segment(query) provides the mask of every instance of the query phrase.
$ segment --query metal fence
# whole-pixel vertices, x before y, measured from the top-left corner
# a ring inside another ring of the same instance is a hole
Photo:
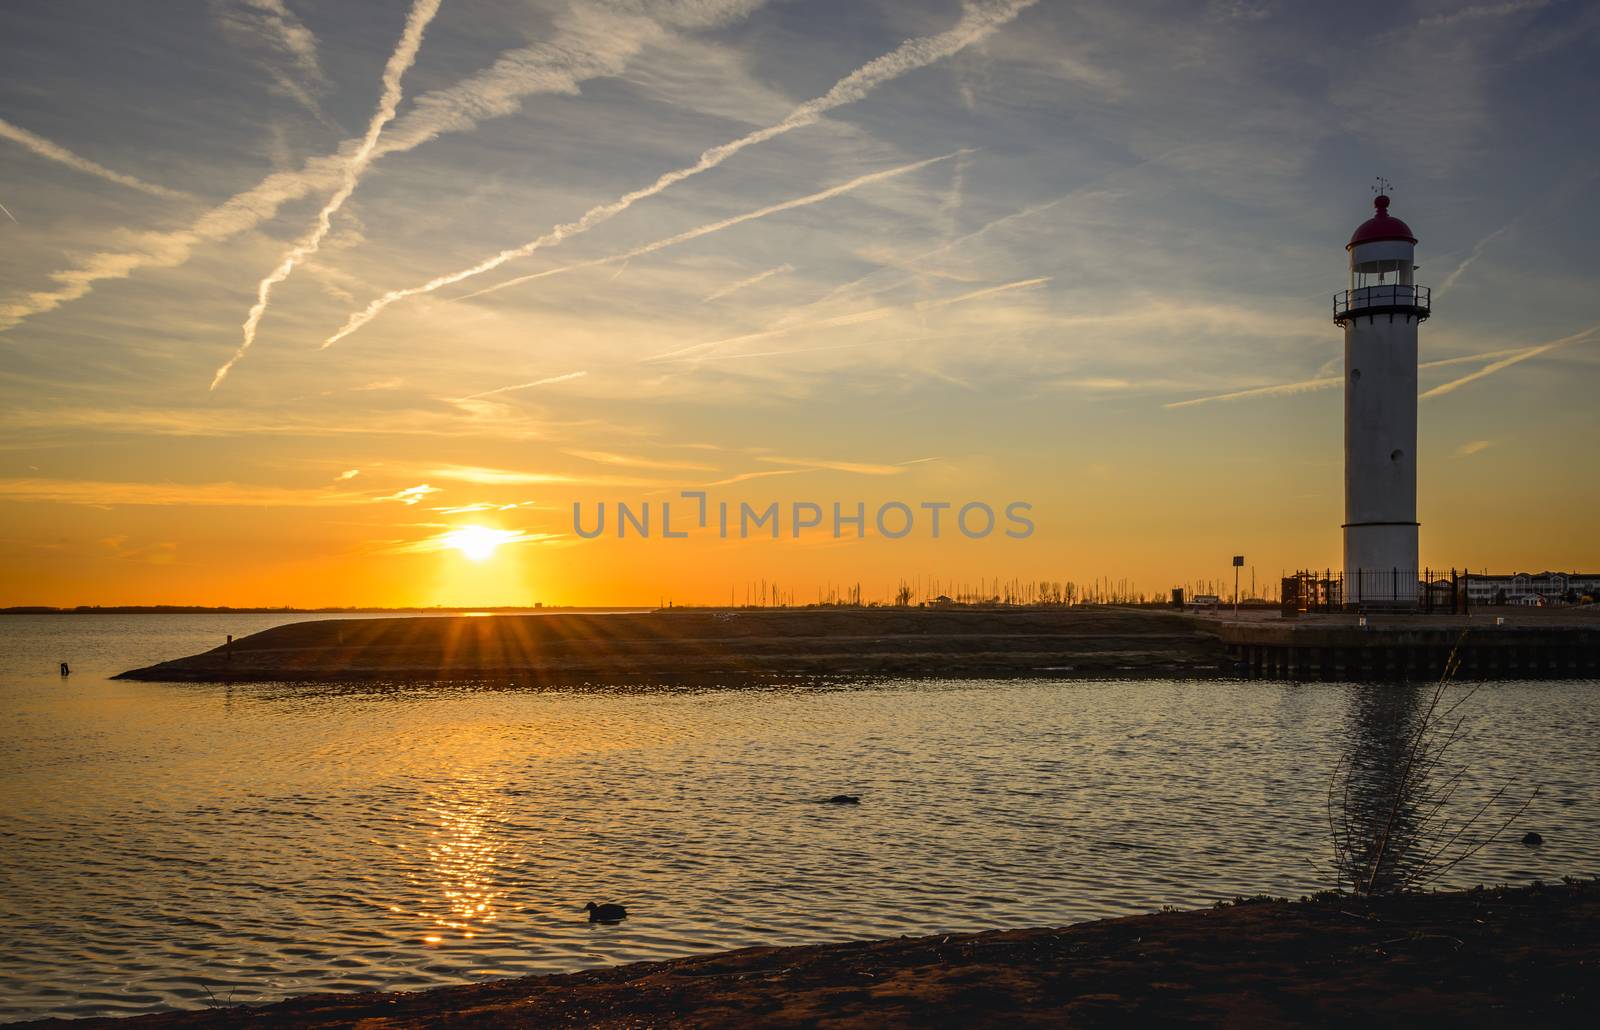
[[[1402,284],[1384,284],[1338,292],[1333,299],[1333,321],[1338,324],[1355,317],[1388,313],[1409,315],[1420,320],[1428,318],[1431,313],[1431,289],[1425,286]]]
[[[1437,570],[1425,568],[1420,570],[1384,569],[1357,569],[1348,573],[1331,570],[1301,570],[1282,579],[1282,614],[1291,617],[1300,613],[1366,611],[1394,611],[1463,614],[1469,610],[1468,575],[1464,569]]]

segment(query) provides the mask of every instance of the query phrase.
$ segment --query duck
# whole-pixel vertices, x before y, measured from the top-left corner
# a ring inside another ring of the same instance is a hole
[[[619,922],[627,918],[627,911],[623,905],[613,903],[597,904],[591,901],[585,907],[589,914],[589,922],[595,922],[610,923]]]

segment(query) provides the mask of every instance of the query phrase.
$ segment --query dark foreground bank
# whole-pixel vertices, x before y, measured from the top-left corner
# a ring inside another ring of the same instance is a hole
[[[768,1026],[1085,1025],[1587,1026],[1600,999],[1600,884],[1588,883],[1399,897],[1370,902],[1340,896],[1303,902],[1245,902],[1224,908],[1097,921],[1061,929],[1035,929],[791,948],[754,948],[709,956],[397,994],[318,995],[266,1006],[30,1025],[186,1028],[248,1025],[381,1028],[433,1026],[528,1027]]]
[[[330,620],[292,624],[257,633],[211,651],[124,673],[122,679],[199,682],[504,679],[538,683],[731,682],[812,677],[1213,677],[1233,666],[1214,630],[1174,613],[1080,606],[1068,609],[840,609],[670,610],[650,613]]]

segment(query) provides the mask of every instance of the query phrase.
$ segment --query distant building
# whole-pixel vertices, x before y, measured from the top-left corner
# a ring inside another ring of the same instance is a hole
[[[1467,579],[1468,602],[1474,606],[1500,603],[1537,606],[1545,603],[1566,601],[1569,597],[1580,600],[1585,596],[1600,597],[1600,574],[1563,573],[1546,571],[1538,574],[1518,573],[1507,575],[1489,575],[1471,574]]]

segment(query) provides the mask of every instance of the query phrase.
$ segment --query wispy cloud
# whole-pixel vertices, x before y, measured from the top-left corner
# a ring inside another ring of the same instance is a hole
[[[1505,349],[1420,362],[1418,368],[1423,370],[1456,365],[1489,362],[1482,368],[1464,377],[1420,393],[1419,400],[1448,393],[1463,385],[1530,358],[1588,337],[1600,331],[1600,324],[1580,333],[1543,345],[1533,347]],[[1163,408],[1178,409],[1204,404],[1276,396],[1283,396],[1336,387],[1344,383],[1343,375],[1335,376],[1321,376],[1305,380],[1242,389],[1166,403]]]
[[[729,295],[757,284],[777,275],[793,271],[793,264],[785,263],[733,283],[709,294],[702,298],[702,303],[707,303],[721,299]]]
[[[578,379],[589,374],[585,369],[572,372],[543,378],[532,381],[497,388],[461,398],[463,400],[474,400],[509,392],[516,391]]]
[[[342,472],[335,477],[336,481],[347,481],[353,479],[359,475],[361,471],[360,469],[349,469]]]
[[[1462,443],[1456,449],[1455,454],[1460,457],[1466,457],[1479,454],[1493,445],[1493,441],[1487,440],[1475,440]]]
[[[1259,397],[1282,396],[1329,388],[1342,384],[1343,376],[1332,376],[1249,388],[1163,404],[1163,408],[1177,409],[1210,403],[1232,401]]]
[[[19,144],[36,155],[112,183],[154,196],[180,199],[187,198],[187,194],[113,170],[79,155],[4,119],[0,119],[0,137]]]
[[[953,297],[904,305],[884,306],[835,316],[677,348],[645,358],[644,363],[691,358],[719,348],[781,336],[807,330],[845,327],[875,321],[908,311],[929,311],[982,299],[1017,290],[1031,289],[1050,282],[1051,276],[1024,279],[971,291]]]
[[[813,469],[844,472],[862,475],[881,476],[890,476],[903,474],[907,469],[906,464],[880,464],[823,459],[776,456],[766,456],[759,459],[764,462]]]
[[[425,483],[402,489],[392,494],[375,498],[376,501],[397,501],[408,506],[414,506],[429,495],[441,492],[440,489]]]
[[[255,507],[315,507],[369,503],[370,495],[323,489],[302,489],[240,484],[229,482],[192,484],[10,478],[0,480],[0,498],[10,501],[59,503],[105,507],[124,505],[147,506]]]
[[[321,121],[327,121],[316,95],[327,85],[318,57],[316,36],[287,8],[283,0],[213,0],[213,10],[219,25],[229,36],[243,45],[262,48],[271,54],[271,59],[262,61],[261,65],[272,80],[274,91],[299,103]]]
[[[567,454],[597,463],[616,466],[663,470],[715,471],[715,466],[685,461],[653,459],[644,457],[589,450],[567,450]]]
[[[455,549],[470,551],[477,549],[491,551],[496,547],[515,544],[537,543],[557,539],[562,535],[542,532],[532,532],[524,530],[509,530],[480,526],[452,528],[422,540],[394,545],[384,553],[398,554],[413,553],[431,553]]]
[[[1549,0],[1510,0],[1504,3],[1471,5],[1447,13],[1422,18],[1417,23],[1420,28],[1437,29],[1445,28],[1466,22],[1505,17],[1525,12],[1537,10],[1548,6]]]
[[[451,86],[420,96],[380,139],[371,160],[414,149],[444,134],[470,131],[484,121],[517,113],[525,96],[550,93],[575,94],[583,81],[619,74],[647,43],[673,28],[711,28],[748,15],[762,0],[702,0],[654,10],[648,15],[576,5],[558,20],[556,33],[545,43],[505,51],[487,68]],[[315,192],[338,188],[347,155],[357,141],[346,141],[336,153],[309,158],[299,169],[276,172],[205,213],[186,229],[139,234],[130,248],[92,253],[75,267],[50,274],[55,288],[34,291],[0,306],[0,331],[88,295],[98,281],[125,278],[142,269],[176,267],[187,261],[197,246],[233,238],[273,218],[282,206]]]
[[[485,486],[504,485],[534,485],[589,484],[624,486],[654,486],[669,485],[657,480],[612,476],[580,476],[558,473],[511,470],[476,466],[446,465],[429,471],[430,477]]]
[[[1449,273],[1439,286],[1438,292],[1441,297],[1451,290],[1466,271],[1481,255],[1487,246],[1513,228],[1516,223],[1515,219],[1481,239],[1476,243],[1467,257],[1458,264],[1456,268]]]
[[[695,163],[659,176],[651,185],[627,193],[613,201],[593,207],[575,221],[561,224],[523,245],[502,251],[467,268],[432,279],[418,286],[389,292],[371,302],[364,310],[352,314],[343,327],[324,342],[325,348],[359,330],[394,302],[431,292],[478,275],[589,230],[613,218],[641,200],[652,197],[685,180],[716,167],[739,152],[815,122],[832,109],[861,100],[880,85],[952,55],[986,38],[1038,0],[1002,0],[996,3],[968,4],[958,25],[937,35],[909,40],[842,79],[821,96],[804,103],[780,121],[703,152]]]
[[[1600,322],[1576,333],[1544,344],[1520,350],[1487,365],[1470,374],[1435,387],[1421,394],[1421,399],[1429,399],[1449,394],[1468,384],[1485,378],[1512,366],[1558,349],[1593,337],[1600,332]]]
[[[794,209],[819,203],[872,184],[894,178],[949,159],[962,152],[958,151],[866,174],[820,191],[705,224],[669,237],[651,242],[622,253],[565,266],[515,278],[458,298],[464,300],[476,298],[512,286],[578,269],[626,261],[717,232],[747,222]]]
[[[319,211],[315,225],[301,240],[284,255],[280,262],[258,285],[257,299],[243,325],[243,338],[234,355],[216,370],[209,389],[215,390],[251,347],[275,286],[288,278],[299,263],[316,252],[331,229],[333,217],[354,192],[370,162],[382,130],[394,117],[402,96],[401,79],[416,59],[426,28],[438,11],[441,0],[416,0],[409,14],[399,42],[386,63],[382,76],[382,90],[378,105],[359,144],[343,164],[340,186]]]

